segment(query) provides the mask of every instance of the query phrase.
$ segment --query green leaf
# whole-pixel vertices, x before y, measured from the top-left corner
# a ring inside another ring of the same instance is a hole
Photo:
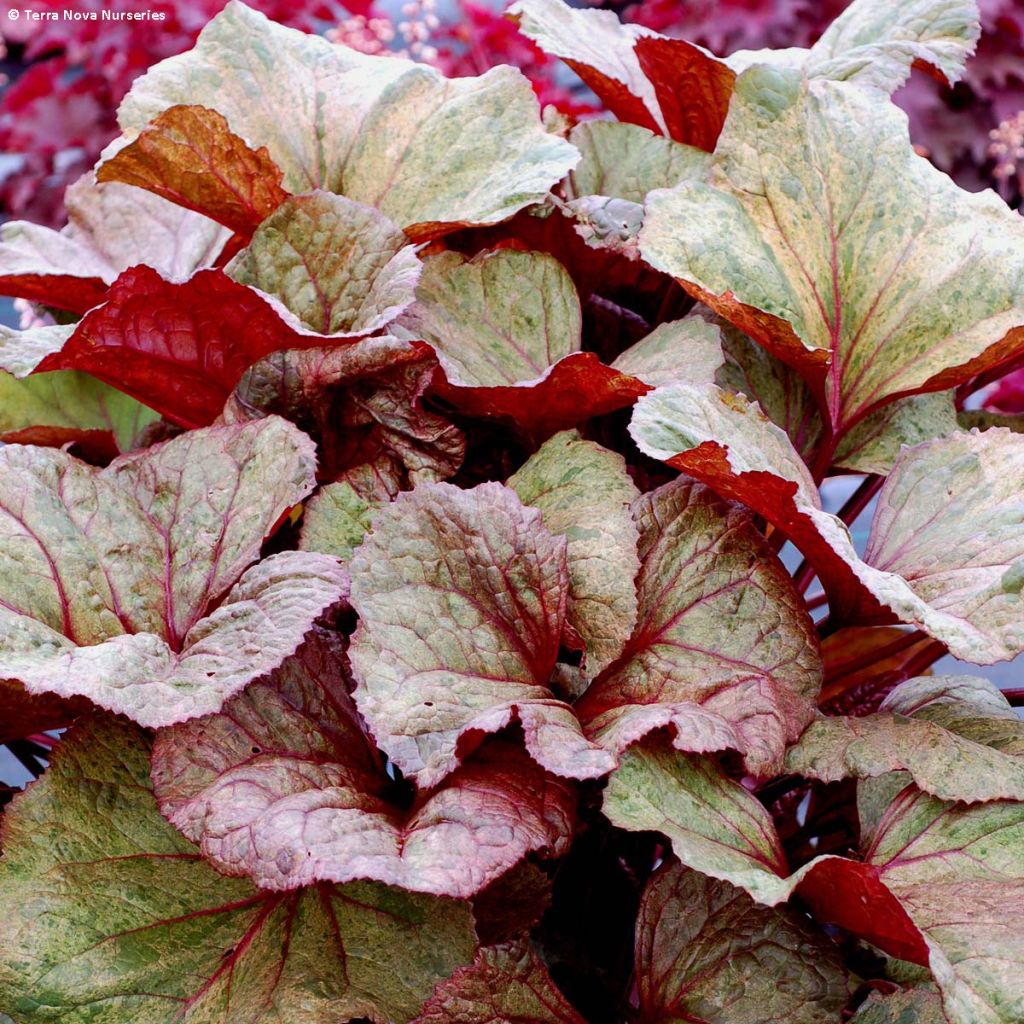
[[[58,445],[91,430],[110,434],[117,450],[124,452],[134,448],[145,429],[161,419],[158,413],[88,374],[75,371],[55,371],[19,379],[0,372],[0,438],[7,441],[33,441],[46,435],[54,436]]]
[[[136,81],[119,109],[119,124],[130,139],[167,108],[183,103],[214,108],[226,118],[231,131],[253,147],[264,147],[284,175],[284,186],[295,194],[319,187],[377,208],[419,241],[460,226],[498,223],[539,199],[574,165],[579,156],[571,145],[543,129],[536,99],[526,77],[511,67],[494,68],[482,76],[448,80],[430,66],[393,58],[379,59],[270,22],[263,15],[235,1],[207,24],[193,50],[160,63]],[[238,53],[249,55],[242,65]]]
[[[447,980],[439,984],[433,996],[426,1004],[415,1024],[554,1024],[583,1024],[583,1019],[566,1000],[552,980],[542,960],[533,950],[528,938],[480,949],[472,965],[460,968]]]
[[[581,154],[580,162],[567,178],[567,198],[574,199],[593,195],[606,196],[642,204],[650,190],[673,187],[682,181],[702,177],[710,165],[710,156],[701,149],[675,142],[638,125],[611,121],[588,121],[574,127],[568,138]]]
[[[851,1020],[850,1024],[949,1024],[949,1019],[943,1011],[940,997],[937,993],[927,989],[917,988],[898,991],[888,995],[873,991]]]
[[[1018,330],[1024,322],[1024,224],[994,194],[966,194],[910,148],[904,115],[866,90],[844,83],[803,80],[797,72],[758,66],[741,76],[707,183],[688,182],[650,195],[640,245],[642,255],[655,268],[674,275],[692,293],[806,376],[839,436],[879,406],[902,395],[947,388],[1000,361],[1022,344]]]
[[[315,1024],[364,1018],[405,1022],[414,1017],[435,984],[472,958],[475,942],[468,905],[374,885],[323,886],[286,894],[262,892],[249,882],[220,875],[160,815],[150,790],[148,741],[139,729],[107,719],[93,721],[64,740],[48,773],[10,806],[3,820],[4,857],[0,864],[0,896],[6,911],[0,919],[0,1001],[18,1024],[123,1024],[164,1024],[172,1018],[190,1024]]]
[[[233,258],[226,271],[235,280],[256,289],[269,299],[288,324],[300,331],[335,337],[350,337],[369,334],[385,327],[412,303],[421,266],[404,233],[375,209],[327,192],[316,191],[284,200],[256,230],[248,247]]]
[[[621,653],[637,619],[637,598],[634,580],[641,566],[637,552],[638,533],[629,508],[639,496],[621,456],[567,431],[548,440],[507,482],[524,504],[541,510],[546,530],[566,537],[569,581],[567,620],[586,644],[584,667],[592,678]]]
[[[852,777],[860,778],[875,777],[894,771],[907,771],[919,788],[942,799],[971,803],[999,799],[1024,800],[1024,761],[963,737],[931,721],[884,712],[860,717],[837,717],[821,718],[810,725],[797,744],[787,752],[786,770],[826,782]]]
[[[493,482],[466,491],[447,484],[424,485],[402,495],[376,515],[373,529],[351,559],[351,602],[360,619],[351,647],[356,702],[382,750],[421,787],[428,788],[453,771],[480,736],[501,730],[515,720],[521,723],[528,751],[541,766],[556,774],[577,778],[600,777],[613,766],[606,750],[586,739],[570,706],[554,698],[549,686],[563,636],[569,588],[565,537],[554,537],[543,525],[540,511],[522,506],[514,491]]]
[[[762,907],[726,882],[714,881],[671,860],[658,869],[648,883],[641,900],[636,933],[636,973],[642,1024],[698,1020],[710,1024],[775,1021],[790,1024],[835,1024],[848,998],[850,983],[836,946],[798,913]]]
[[[679,320],[661,324],[639,341],[624,351],[613,363],[614,368],[637,378],[653,388],[676,381],[685,381],[691,383],[712,383],[723,366],[722,336],[717,326],[696,315],[691,315]]]
[[[365,500],[349,482],[340,482],[324,486],[307,504],[304,513],[299,545],[301,550],[319,552],[332,555],[344,562],[349,561],[355,548],[359,546],[370,527],[370,522],[377,503]]]
[[[711,877],[742,887],[760,902],[773,905],[787,899],[793,887],[787,880],[788,870],[785,856],[769,812],[748,790],[727,778],[712,759],[674,750],[664,745],[641,744],[632,746],[622,756],[619,766],[611,775],[604,795],[603,812],[616,826],[633,831],[659,831],[668,837],[677,856],[683,864]]]
[[[155,728],[218,709],[228,696],[278,664],[296,649],[316,617],[343,595],[347,581],[339,565],[328,556],[285,551],[254,565],[262,544],[284,512],[313,488],[314,457],[310,439],[280,419],[270,418],[255,424],[195,430],[172,441],[117,459],[102,471],[53,450],[10,445],[0,450],[0,674],[23,682],[30,691],[86,696],[102,706]]]
[[[434,348],[451,383],[468,386],[491,386],[512,385],[540,377],[555,363],[581,348],[581,310],[576,290],[565,268],[550,255],[506,249],[483,251],[471,259],[453,251],[426,258],[415,304],[391,330],[400,337],[424,340]]]

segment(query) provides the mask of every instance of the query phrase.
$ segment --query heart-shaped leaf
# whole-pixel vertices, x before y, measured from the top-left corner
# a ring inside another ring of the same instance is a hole
[[[263,539],[271,533],[283,513],[312,489],[314,460],[310,439],[276,417],[249,426],[209,428],[116,460],[101,471],[54,450],[15,446],[0,449],[0,563],[3,586],[0,610],[0,676],[22,681],[31,691],[83,696],[149,726],[161,726],[217,710],[228,696],[279,664],[295,650],[319,613],[342,598],[347,579],[333,558],[302,552],[283,552],[255,565]]]
[[[140,729],[108,720],[90,722],[63,743],[50,770],[9,808],[4,817],[0,893],[6,911],[0,918],[0,1003],[26,1024],[59,1019],[65,1024],[95,1023],[97,1007],[140,1024],[162,1024],[172,1018],[191,1024],[215,1020],[230,1024],[317,1024],[365,1017],[402,1022],[412,1019],[438,982],[472,959],[475,943],[470,909],[465,903],[403,892],[377,884],[325,885],[290,893],[263,892],[246,880],[225,878],[161,817],[149,786],[149,743]]]
[[[360,618],[351,647],[356,702],[381,748],[422,787],[431,786],[452,772],[482,737],[518,720],[530,754],[548,771],[575,778],[599,777],[613,764],[606,750],[586,739],[570,706],[555,698],[549,687],[565,627],[569,586],[565,537],[554,537],[543,525],[540,511],[524,507],[512,490],[490,482],[467,491],[445,484],[426,485],[402,495],[375,516],[373,529],[351,559],[352,603]]]
[[[387,796],[392,786],[363,731],[346,687],[344,648],[335,636],[314,632],[301,650],[269,678],[256,683],[227,703],[222,713],[164,730],[157,739],[153,757],[154,790],[162,811],[217,867],[230,874],[248,874],[264,889],[287,890],[325,881],[379,880],[412,891],[470,897],[534,851],[561,854],[572,831],[575,798],[570,785],[545,775],[523,752],[505,743],[492,743],[447,779],[440,789],[422,795],[407,811]]]

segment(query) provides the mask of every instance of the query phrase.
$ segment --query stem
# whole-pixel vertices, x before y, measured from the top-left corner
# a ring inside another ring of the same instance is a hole
[[[45,770],[45,764],[36,758],[45,757],[47,752],[34,744],[25,740],[11,740],[6,744],[11,753],[34,778],[38,779]]]
[[[806,599],[805,604],[808,611],[812,611],[827,604],[829,599],[824,591],[820,591]]]
[[[794,583],[799,593],[804,594],[812,581],[815,577],[815,572],[814,568],[806,558],[802,560],[794,574]]]
[[[929,635],[920,630],[912,630],[875,650],[867,652],[843,664],[841,670],[834,678],[839,679],[879,663],[915,646],[923,640],[928,640]]]
[[[848,527],[852,527],[858,518],[881,488],[885,478],[879,475],[869,474],[862,481],[838,512],[838,516]]]
[[[1018,707],[1024,706],[1024,688],[1007,689],[1002,691],[1007,700],[1011,706]]]
[[[828,425],[815,450],[809,467],[815,484],[820,486],[832,464],[833,459],[839,439]]]
[[[1018,355],[1002,364],[992,367],[957,387],[955,393],[956,407],[958,411],[962,410],[967,398],[971,395],[1008,374],[1024,366],[1024,355]]]

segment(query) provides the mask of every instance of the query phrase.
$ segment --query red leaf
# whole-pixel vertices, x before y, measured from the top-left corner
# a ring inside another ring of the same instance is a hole
[[[87,314],[61,351],[45,358],[35,372],[62,369],[83,370],[154,408],[181,427],[192,428],[211,424],[246,369],[264,356],[279,349],[307,347],[325,342],[319,335],[304,335],[287,326],[273,308],[253,290],[231,280],[220,270],[202,270],[182,284],[166,281],[150,267],[138,266],[125,271],[110,288],[107,303]]]
[[[17,275],[0,276],[0,293],[11,297],[24,299],[75,314],[84,314],[105,301],[108,286],[98,277],[83,278],[66,275],[23,274]]]

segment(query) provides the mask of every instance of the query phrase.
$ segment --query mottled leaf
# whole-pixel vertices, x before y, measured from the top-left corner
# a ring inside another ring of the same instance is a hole
[[[707,182],[689,182],[650,195],[639,247],[653,267],[673,275],[692,293],[805,375],[839,436],[876,408],[904,394],[945,389],[1008,357],[1022,345],[1019,327],[1024,323],[1024,288],[1019,268],[1024,258],[1024,224],[993,193],[965,193],[910,148],[904,114],[877,101],[877,94],[849,84],[806,80],[796,72],[761,66],[741,76]]]
[[[862,778],[879,776],[891,771],[907,771],[919,788],[942,799],[970,803],[1000,799],[1024,800],[1024,760],[998,752],[985,745],[970,740],[931,721],[885,712],[859,717],[827,717],[813,722],[786,755],[787,771],[826,782],[832,782],[851,777]]]
[[[653,389],[675,381],[686,381],[692,383],[713,383],[723,367],[723,353],[721,333],[717,327],[698,316],[689,316],[680,320],[663,323],[622,353],[613,364],[613,368],[637,378]]]
[[[345,562],[349,560],[355,548],[359,546],[369,528],[374,506],[371,502],[364,500],[349,482],[327,484],[308,502],[304,512],[299,546],[302,550],[319,552],[332,555]]]
[[[575,798],[568,784],[545,775],[520,749],[493,742],[448,778],[440,789],[424,794],[406,811],[388,796],[391,783],[368,743],[345,685],[343,648],[327,634],[312,634],[300,654],[229,702],[221,713],[162,731],[153,754],[153,773],[157,799],[164,814],[225,873],[249,875],[264,889],[289,890],[323,881],[377,880],[413,891],[470,897],[533,851],[560,854],[572,832]]]
[[[475,944],[469,907],[456,901],[406,893],[375,884],[318,887],[291,893],[269,893],[218,873],[159,814],[149,786],[149,752],[145,735],[132,727],[107,720],[92,723],[61,744],[51,769],[9,808],[3,820],[4,859],[0,862],[0,895],[6,910],[0,921],[0,1002],[20,1024],[59,1020],[64,1024],[164,1024],[172,1018],[190,1024],[317,1024],[363,1018],[404,1022],[414,1017],[436,983],[472,958]]]
[[[851,1024],[949,1024],[949,1019],[943,1011],[940,998],[937,993],[926,989],[919,988],[907,990],[900,990],[887,995],[876,992],[871,993],[868,998],[851,1020]]]
[[[636,966],[641,1021],[645,1024],[698,1020],[707,1024],[778,1021],[787,1024],[835,1024],[849,994],[849,981],[837,948],[798,913],[760,906],[726,882],[716,881],[669,861],[653,875],[644,892],[637,925]]]
[[[639,25],[621,24],[614,12],[572,8],[559,0],[520,0],[507,11],[517,20],[521,31],[547,53],[563,59],[600,98],[604,106],[620,120],[632,123],[708,151],[713,150],[728,109],[734,74],[726,64],[700,48],[682,40],[667,38]]]
[[[0,291],[80,315],[105,300],[107,287],[126,269],[144,263],[171,280],[182,280],[198,269],[214,263],[230,235],[225,229],[207,218],[176,206],[145,191],[118,183],[97,183],[90,173],[71,186],[64,195],[69,221],[61,231],[28,222],[9,222],[0,227]]]
[[[857,555],[847,528],[840,520],[822,511],[810,474],[782,430],[746,401],[713,388],[676,384],[659,389],[638,402],[630,430],[642,451],[707,483],[723,496],[744,502],[792,539],[815,566],[837,614],[884,622],[894,616],[942,640],[957,657],[983,664],[1011,658],[1024,648],[1020,592],[1024,579],[1024,551],[1016,500],[1023,478],[1024,440],[1008,431],[960,432],[902,450],[881,492],[863,559]]]
[[[581,154],[580,162],[567,178],[567,192],[570,199],[594,195],[606,196],[641,204],[652,189],[672,187],[682,181],[703,176],[710,163],[710,157],[703,150],[675,142],[638,125],[621,122],[599,121],[585,122],[574,127],[569,137]]]
[[[554,537],[543,525],[540,511],[524,507],[512,490],[490,482],[467,491],[445,484],[425,485],[399,497],[374,518],[374,528],[352,558],[352,604],[361,618],[351,646],[357,703],[380,747],[423,788],[447,776],[484,736],[519,721],[530,753],[547,771],[587,779],[605,774],[613,764],[607,752],[585,738],[571,707],[555,699],[548,686],[559,653],[569,589],[565,537]]]
[[[249,426],[209,428],[116,460],[102,471],[53,450],[10,445],[0,451],[0,677],[18,679],[31,691],[83,696],[154,728],[219,709],[226,698],[292,654],[321,611],[340,600],[347,580],[334,558],[304,552],[283,552],[255,565],[263,539],[272,532],[282,514],[313,487],[313,452],[309,440],[290,425],[276,418]]]
[[[203,105],[220,111],[232,132],[254,147],[263,147],[283,174],[284,188],[296,193],[319,187],[376,207],[419,240],[460,226],[494,224],[542,198],[579,158],[571,144],[543,130],[537,101],[526,77],[509,66],[494,68],[481,76],[448,80],[432,67],[396,58],[380,59],[274,23],[240,3],[231,3],[204,28],[193,50],[160,63],[136,81],[118,111],[119,123],[130,139],[166,109],[180,104]],[[241,66],[237,54],[248,54]]]
[[[171,202],[209,217],[246,238],[289,195],[282,187],[282,173],[264,148],[255,151],[229,129],[226,119],[215,110],[202,106],[176,105],[165,110],[134,139],[105,160],[96,171],[97,180],[121,182],[147,190]]]
[[[433,996],[428,1000],[415,1024],[551,1024],[583,1024],[583,1020],[556,987],[540,957],[533,950],[528,939],[480,948],[472,965],[457,969],[451,978],[439,984]]]
[[[158,413],[88,374],[74,371],[56,371],[19,379],[0,372],[0,440],[11,443],[52,444],[58,447],[69,442],[91,442],[90,435],[100,434],[110,442],[105,446],[117,453],[132,450],[145,430],[161,418]]]
[[[633,508],[640,531],[639,611],[637,626],[622,655],[597,678],[576,707],[588,735],[618,752],[653,729],[672,725],[678,749],[704,752],[732,748],[742,751],[752,772],[765,775],[778,769],[786,742],[796,738],[811,719],[821,678],[821,665],[812,623],[788,575],[746,515],[692,481],[680,479],[640,498]]]
[[[17,378],[28,376],[46,356],[59,351],[73,332],[75,326],[54,324],[32,327],[22,330],[17,330],[5,325],[0,325],[0,369]]]
[[[566,537],[569,583],[566,619],[586,644],[585,668],[592,677],[619,655],[633,630],[637,616],[637,599],[634,581],[640,566],[637,550],[638,533],[629,509],[639,495],[621,456],[568,432],[553,437],[507,481],[524,504],[540,509],[546,530]]]
[[[327,192],[317,191],[284,200],[257,229],[248,247],[232,259],[227,269],[228,276],[267,295],[288,324],[298,331],[336,337],[366,335],[384,327],[412,303],[421,266],[404,233],[375,209]]]

